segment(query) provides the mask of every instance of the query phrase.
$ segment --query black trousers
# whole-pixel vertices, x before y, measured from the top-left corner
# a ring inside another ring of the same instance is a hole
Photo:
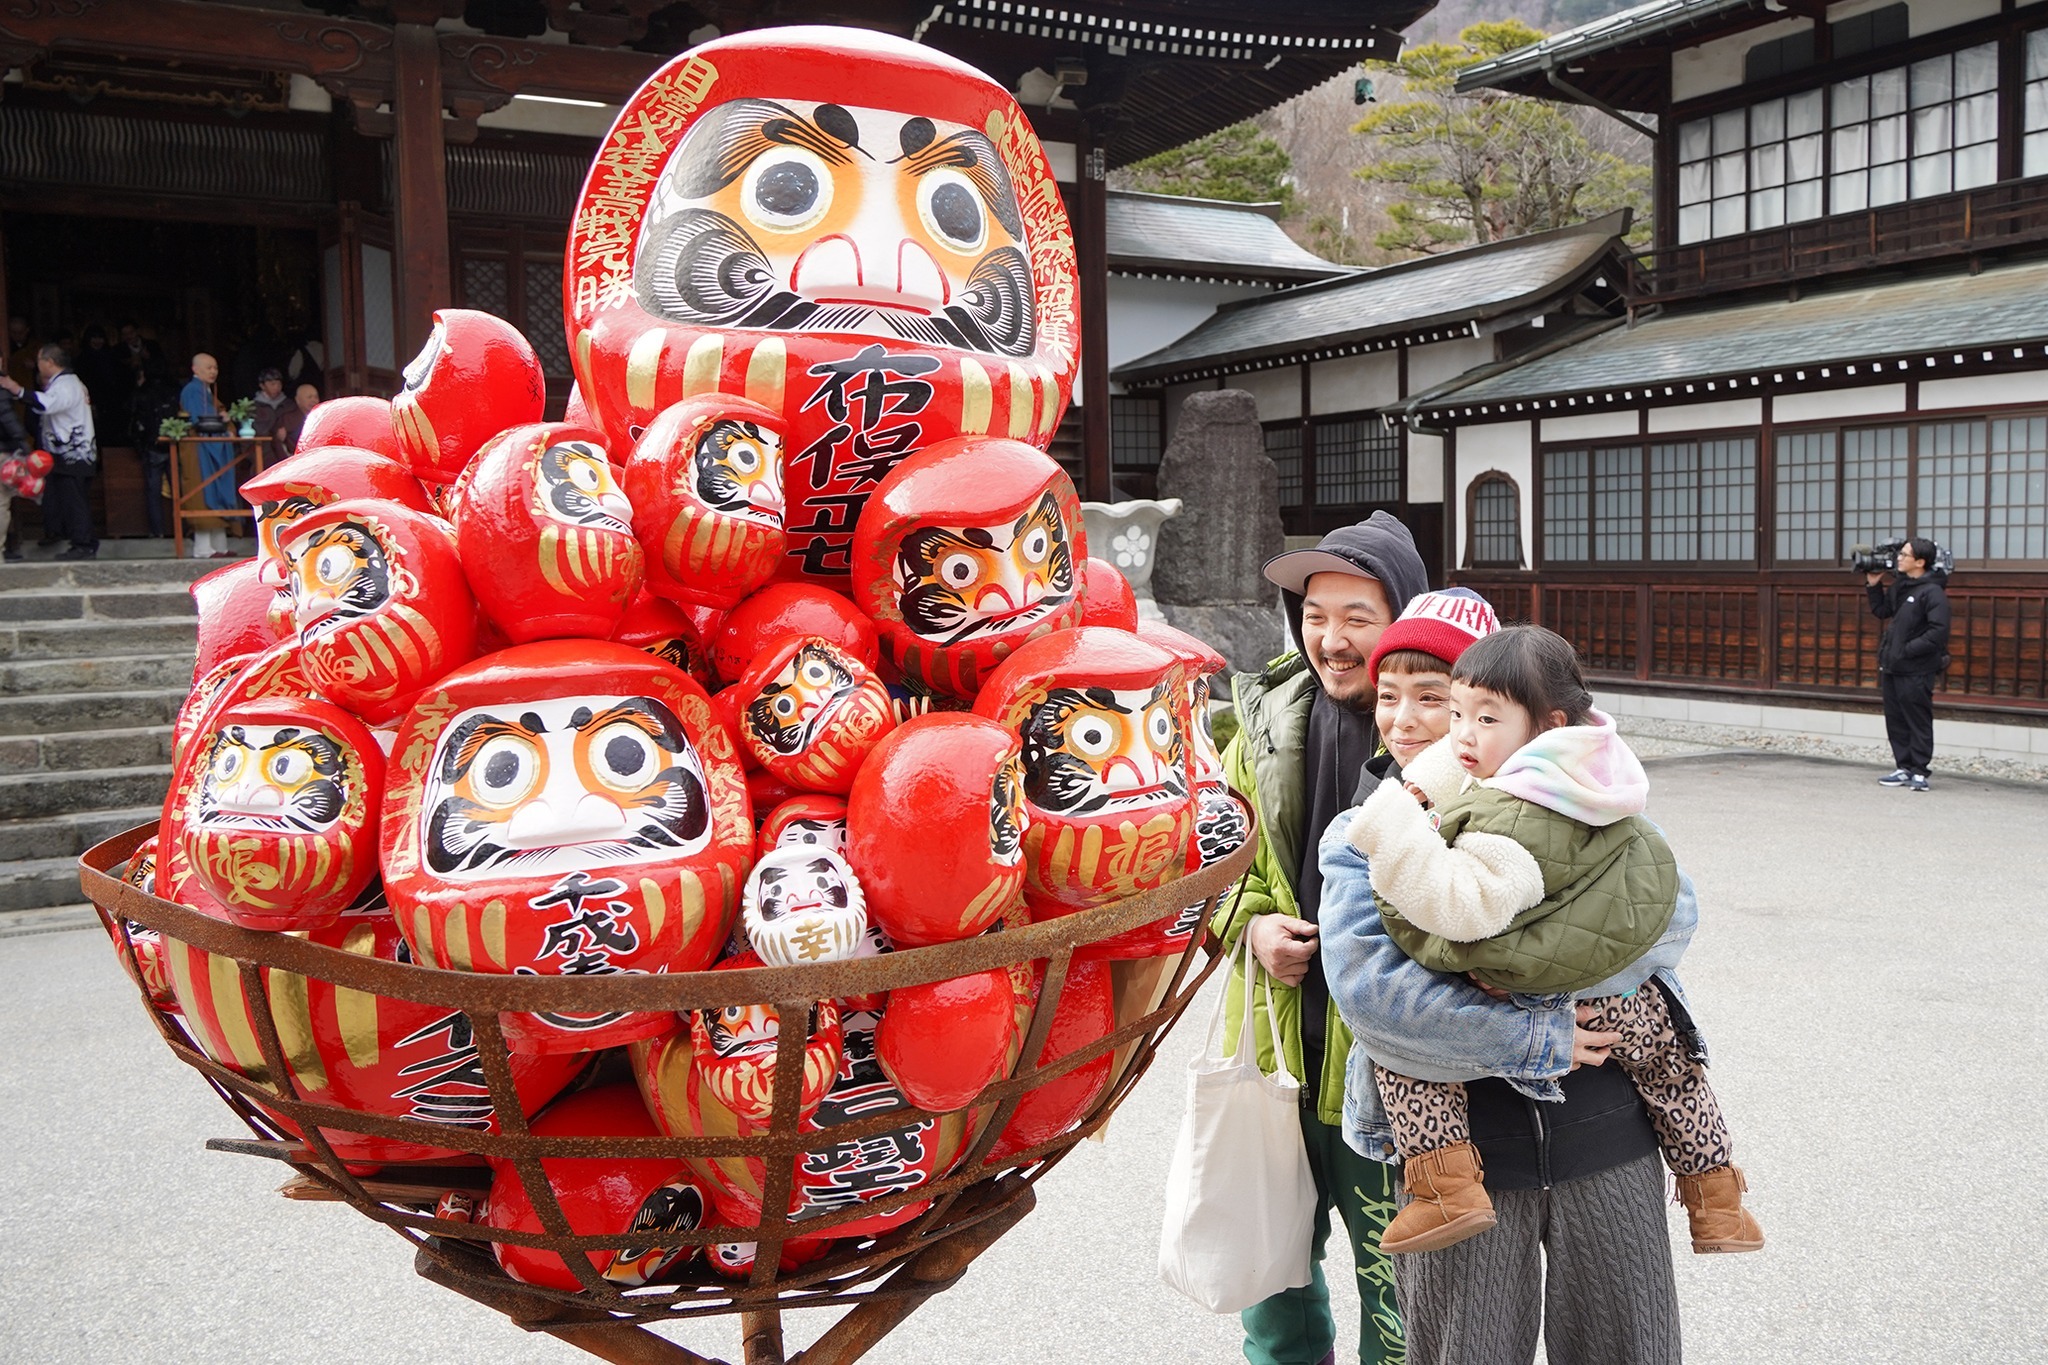
[[[61,464],[47,476],[42,503],[45,537],[67,539],[74,550],[95,551],[99,542],[92,523],[87,487],[91,474],[90,468],[73,473]]]
[[[1903,674],[1888,672],[1881,674],[1881,688],[1887,733],[1897,767],[1922,776],[1928,773],[1933,749],[1933,694],[1936,678],[1934,673]]]

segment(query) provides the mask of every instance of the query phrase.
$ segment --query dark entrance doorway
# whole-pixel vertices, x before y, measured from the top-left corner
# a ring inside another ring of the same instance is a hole
[[[150,348],[150,382],[178,387],[190,376],[190,356],[204,349],[220,363],[218,389],[223,402],[254,394],[258,372],[270,365],[324,388],[319,244],[313,228],[56,214],[11,210],[0,215],[9,312],[26,320],[36,341],[67,340],[80,352],[95,327],[117,348],[123,324],[132,324]],[[100,366],[114,378],[94,377],[90,361],[79,370],[94,390],[94,416],[102,451],[101,476],[93,485],[95,515],[106,536],[147,534],[143,464],[131,422],[132,382],[123,366]],[[17,503],[16,510],[35,518],[30,504]]]

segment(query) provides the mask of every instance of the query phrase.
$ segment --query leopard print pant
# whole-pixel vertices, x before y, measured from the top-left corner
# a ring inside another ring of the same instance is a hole
[[[1405,1159],[1470,1139],[1466,1089],[1462,1083],[1418,1080],[1375,1066],[1375,1079],[1399,1154]]]
[[[1678,1036],[1661,990],[1648,984],[1631,994],[1588,1001],[1598,1012],[1581,1027],[1623,1035],[1610,1054],[1631,1080],[1643,1099],[1670,1170],[1679,1175],[1698,1174],[1730,1163],[1731,1140],[1703,1068],[1691,1059]],[[1398,1152],[1405,1159],[1470,1139],[1466,1089],[1460,1083],[1419,1081],[1375,1066],[1375,1079]]]
[[[1665,997],[1655,985],[1647,984],[1631,994],[1586,1001],[1599,1012],[1582,1026],[1591,1031],[1613,1031],[1623,1035],[1610,1054],[1630,1078],[1644,1102],[1669,1168],[1677,1175],[1698,1174],[1730,1163],[1731,1138],[1702,1066],[1693,1060],[1677,1035]]]

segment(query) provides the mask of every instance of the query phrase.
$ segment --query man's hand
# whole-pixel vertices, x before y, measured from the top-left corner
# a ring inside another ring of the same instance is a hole
[[[1865,576],[1867,586],[1876,586],[1881,582],[1884,576],[1881,570],[1876,572],[1867,572]]]
[[[1315,923],[1276,913],[1253,916],[1246,930],[1251,950],[1268,973],[1280,984],[1291,987],[1300,985],[1319,946],[1318,929]]]
[[[1582,1066],[1599,1066],[1607,1061],[1611,1048],[1621,1040],[1619,1032],[1587,1030],[1584,1025],[1597,1014],[1596,1008],[1588,1004],[1580,1004],[1575,1007],[1575,1020],[1572,1056],[1572,1070]]]

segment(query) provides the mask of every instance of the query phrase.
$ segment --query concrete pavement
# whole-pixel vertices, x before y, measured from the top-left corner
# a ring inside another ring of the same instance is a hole
[[[1653,810],[1700,887],[1704,914],[1685,977],[1716,1054],[1714,1075],[1772,1245],[1759,1256],[1692,1257],[1672,1211],[1688,1359],[1698,1362],[2048,1361],[2041,1311],[2048,1274],[2048,1110],[2038,1079],[2048,1044],[2048,789],[1943,778],[1929,796],[1878,789],[1874,770],[1775,756],[1711,755],[1652,762]],[[591,1359],[414,1277],[399,1239],[339,1206],[290,1203],[273,1195],[282,1167],[200,1149],[238,1126],[201,1082],[165,1054],[98,933],[74,930],[0,941],[0,1209],[0,1254],[16,1269],[0,1281],[0,1360],[68,1365],[126,1359],[171,1362],[565,1362]],[[1154,1279],[1161,1183],[1198,1027],[1184,1026],[1099,1144],[1085,1144],[1042,1185],[1039,1209],[869,1358],[879,1365],[1224,1362],[1240,1358],[1235,1319],[1208,1317]],[[675,1330],[693,1349],[735,1358],[737,1330],[717,1321]],[[1356,1299],[1333,1264],[1345,1340],[1355,1339]],[[824,1328],[825,1315],[791,1317],[792,1349]]]

